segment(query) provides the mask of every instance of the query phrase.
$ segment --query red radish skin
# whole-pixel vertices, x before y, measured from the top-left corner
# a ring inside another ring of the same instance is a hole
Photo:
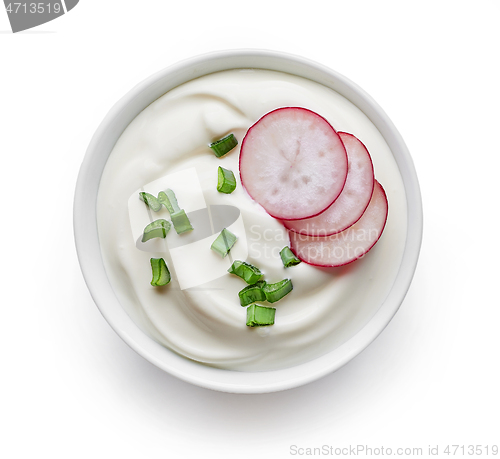
[[[312,217],[322,212],[336,200],[342,191],[347,177],[348,161],[346,152],[340,137],[335,130],[324,118],[308,109],[297,107],[286,107],[274,110],[265,115],[249,129],[241,144],[239,165],[242,184],[252,198],[258,203],[273,217],[283,220],[296,220]]]
[[[372,161],[369,152],[361,141],[351,134],[339,132],[340,137],[346,149],[348,158],[348,170],[347,179],[342,192],[336,201],[326,210],[315,217],[302,220],[287,221],[283,222],[286,228],[301,234],[312,236],[329,236],[343,231],[360,219],[369,204],[374,188],[374,173]]]
[[[362,217],[352,226],[344,231],[328,237],[311,237],[290,231],[291,249],[297,257],[308,264],[325,267],[337,267],[345,265],[363,257],[374,246],[381,236],[386,224],[388,212],[388,203],[384,189],[376,180],[374,190],[370,203]]]

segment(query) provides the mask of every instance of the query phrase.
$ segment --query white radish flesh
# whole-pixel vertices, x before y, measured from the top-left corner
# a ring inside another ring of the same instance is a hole
[[[346,149],[348,158],[348,171],[346,183],[340,195],[331,206],[317,216],[308,219],[289,221],[284,221],[285,227],[296,232],[312,236],[328,236],[342,231],[354,224],[363,214],[369,204],[374,188],[374,177],[373,166],[369,152],[360,140],[350,134],[339,132],[340,137]]]
[[[345,265],[362,257],[373,247],[380,237],[385,227],[388,211],[388,205],[386,195],[381,185],[375,181],[374,191],[370,202],[364,214],[354,225],[339,233],[326,237],[311,237],[290,231],[291,249],[297,257],[309,264],[328,267],[333,267]]]
[[[319,214],[333,203],[341,193],[347,177],[347,155],[343,144],[338,134],[328,122],[319,115],[307,109],[296,107],[288,107],[275,110],[265,115],[250,128],[242,142],[240,156],[240,173],[242,184],[253,199],[257,202],[273,217],[284,220],[304,219]]]

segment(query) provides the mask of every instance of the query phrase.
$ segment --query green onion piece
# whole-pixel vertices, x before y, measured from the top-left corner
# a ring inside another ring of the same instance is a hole
[[[262,289],[266,296],[267,302],[272,303],[277,302],[293,290],[293,286],[290,279],[286,279],[274,284],[266,284]]]
[[[225,137],[210,144],[210,147],[213,151],[216,157],[222,157],[234,148],[238,144],[237,140],[232,133]]]
[[[229,252],[234,245],[238,237],[236,236],[225,228],[224,228],[212,244],[211,249],[218,253],[224,258]]]
[[[161,191],[158,195],[158,201],[167,208],[170,214],[172,214],[181,210],[178,204],[175,194],[170,188],[165,191]]]
[[[160,203],[156,197],[146,192],[140,192],[139,194],[139,198],[149,206],[154,212],[158,212],[162,207],[161,203]]]
[[[236,187],[236,180],[233,172],[220,166],[218,168],[218,180],[217,191],[228,194],[232,193]]]
[[[271,308],[265,307],[253,304],[247,308],[247,320],[246,325],[251,327],[260,326],[266,326],[274,324],[276,308]]]
[[[151,261],[152,273],[152,278],[151,285],[156,286],[161,286],[165,285],[169,283],[171,279],[170,273],[166,264],[163,258],[151,258],[150,263]]]
[[[240,277],[244,280],[249,284],[255,284],[262,276],[261,271],[256,267],[250,264],[243,261],[236,260],[228,270],[229,273],[234,274]]]
[[[188,217],[183,209],[180,209],[175,194],[171,189],[167,189],[167,190],[159,192],[158,197],[158,201],[167,208],[171,216],[172,222],[177,233],[177,234],[181,234],[185,232],[193,230],[193,228]]]
[[[302,261],[296,257],[293,253],[288,246],[285,246],[280,253],[280,254],[283,264],[285,268],[291,267],[297,265]]]
[[[170,229],[171,225],[167,220],[159,219],[146,226],[143,233],[142,242],[145,242],[153,238],[165,238],[167,234]]]
[[[243,289],[238,293],[240,300],[241,306],[246,306],[253,303],[257,301],[266,301],[266,296],[262,289],[266,282],[262,280],[254,284],[248,286]]]
[[[185,232],[193,230],[193,228],[188,217],[183,209],[171,214],[171,219],[177,234],[181,234]]]

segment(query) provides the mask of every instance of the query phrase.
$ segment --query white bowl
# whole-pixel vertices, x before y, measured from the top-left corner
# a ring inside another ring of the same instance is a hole
[[[411,157],[403,140],[393,124],[376,102],[358,86],[329,68],[303,58],[276,52],[257,50],[232,50],[198,56],[162,70],[136,86],[113,107],[102,122],[89,145],[79,174],[74,201],[74,227],[76,246],[82,271],[94,301],[109,324],[130,347],[156,366],[181,379],[206,388],[237,393],[261,393],[293,388],[315,380],[338,369],[367,347],[389,323],[401,304],[409,287],[416,267],[421,243],[423,222],[421,198],[418,181]],[[239,68],[250,68],[274,70],[298,75],[322,84],[338,92],[363,111],[380,132],[392,151],[404,184],[407,200],[408,219],[406,244],[400,269],[389,295],[368,324],[349,340],[327,354],[306,363],[289,368],[274,371],[254,372],[229,371],[206,366],[182,357],[159,344],[146,334],[131,320],[118,301],[106,275],[100,249],[96,220],[96,204],[100,179],[107,160],[117,140],[128,125],[142,110],[169,90],[192,79],[215,72]]]

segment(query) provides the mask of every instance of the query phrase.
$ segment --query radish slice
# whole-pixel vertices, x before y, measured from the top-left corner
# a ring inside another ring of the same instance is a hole
[[[328,236],[340,232],[353,225],[364,213],[372,197],[374,186],[374,175],[373,166],[370,155],[364,144],[351,134],[339,132],[340,137],[346,149],[348,158],[348,173],[345,185],[338,199],[322,213],[312,218],[302,220],[284,221],[285,227],[295,232],[312,236]]]
[[[284,220],[291,220],[307,218],[319,214],[333,203],[341,193],[347,177],[347,155],[340,137],[330,124],[321,116],[307,109],[296,107],[288,107],[275,110],[265,115],[250,128],[242,142],[240,153],[240,172],[242,184],[253,199],[257,202],[273,217]]]
[[[377,242],[383,231],[387,220],[388,206],[386,195],[381,185],[376,180],[374,190],[370,203],[362,217],[352,226],[342,232],[326,237],[311,237],[290,231],[291,249],[297,257],[307,263],[312,265],[333,267],[345,265],[364,256]]]

